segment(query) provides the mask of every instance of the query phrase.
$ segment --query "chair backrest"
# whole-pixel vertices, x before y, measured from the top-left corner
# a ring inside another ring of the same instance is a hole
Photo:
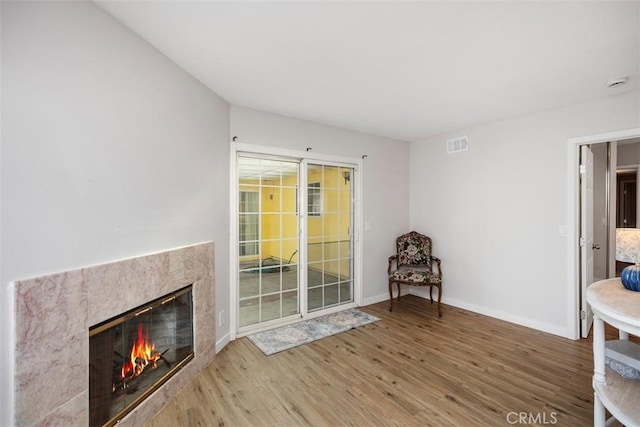
[[[431,253],[432,243],[429,237],[413,231],[396,238],[396,244],[398,259],[397,258],[398,265],[423,266],[431,268]]]

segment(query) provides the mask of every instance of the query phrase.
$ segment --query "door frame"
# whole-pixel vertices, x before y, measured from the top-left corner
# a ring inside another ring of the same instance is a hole
[[[308,313],[307,319],[330,313],[344,310],[353,306],[361,306],[364,294],[363,285],[363,243],[360,232],[363,228],[363,182],[362,178],[363,158],[353,158],[306,151],[301,151],[261,145],[242,143],[233,141],[231,145],[230,154],[230,177],[229,190],[230,194],[229,241],[229,283],[230,289],[229,320],[229,334],[231,342],[238,337],[238,306],[237,283],[238,277],[236,268],[238,261],[237,253],[238,233],[236,218],[238,214],[237,185],[237,153],[247,153],[282,158],[301,160],[350,164],[354,166],[354,173],[351,178],[353,185],[355,207],[353,216],[354,232],[353,291],[354,299],[353,303],[340,305],[332,309],[325,310],[320,313]],[[280,324],[294,323],[302,319],[297,318]],[[268,329],[274,326],[267,323],[263,329]]]
[[[580,158],[579,153],[581,145],[593,144],[618,141],[640,137],[640,127],[623,130],[568,139],[567,146],[567,225],[566,229],[567,245],[567,322],[568,327],[567,332],[568,338],[576,340],[580,338],[580,247],[579,242],[580,232],[579,228],[580,224],[580,195],[579,180]],[[615,228],[613,233],[610,232],[609,243],[611,248],[615,247]],[[616,164],[616,154],[615,143],[610,160],[612,164]],[[615,198],[609,197],[610,209],[616,209],[610,205],[615,202]],[[610,257],[615,257],[615,253],[612,249]],[[613,166],[611,170],[615,173]]]

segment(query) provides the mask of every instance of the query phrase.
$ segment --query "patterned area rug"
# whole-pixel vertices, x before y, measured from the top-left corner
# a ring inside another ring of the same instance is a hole
[[[283,327],[267,331],[256,333],[248,336],[248,339],[262,351],[267,356],[324,338],[345,331],[380,320],[379,318],[375,317],[356,309],[350,309],[344,311],[304,321]]]

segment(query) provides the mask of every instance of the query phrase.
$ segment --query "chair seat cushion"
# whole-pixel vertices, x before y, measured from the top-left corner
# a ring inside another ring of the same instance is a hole
[[[403,267],[391,273],[390,280],[404,282],[417,285],[426,284],[424,285],[432,284],[436,285],[441,283],[441,277],[429,269],[412,268],[408,267]]]

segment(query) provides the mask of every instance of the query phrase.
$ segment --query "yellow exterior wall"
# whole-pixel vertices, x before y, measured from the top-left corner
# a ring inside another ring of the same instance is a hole
[[[345,182],[342,172],[350,169],[328,166],[324,167],[309,165],[308,183],[320,182],[322,210],[320,216],[307,216],[308,244],[308,256],[309,268],[321,270],[345,279],[350,277],[350,238],[349,231],[351,215],[351,182]],[[296,212],[297,177],[290,176],[272,180],[263,180],[260,187],[257,181],[242,180],[240,189],[246,191],[260,191],[261,217],[260,229],[261,245],[260,259],[272,257],[285,263],[291,258],[291,264],[298,264],[298,216]]]
[[[291,264],[297,264],[298,260],[298,216],[296,212],[296,196],[297,176],[284,177],[282,181],[264,181],[261,193],[262,218],[261,223],[261,253],[262,259],[273,257],[286,263],[291,258]]]
[[[349,278],[349,239],[350,241],[349,230],[351,214],[351,186],[349,181],[346,184],[341,172],[349,169],[328,166],[315,168],[311,166],[309,171],[308,182],[320,182],[322,195],[322,213],[320,217],[308,216],[307,220],[308,238],[308,256],[309,268],[320,270],[344,278]]]

